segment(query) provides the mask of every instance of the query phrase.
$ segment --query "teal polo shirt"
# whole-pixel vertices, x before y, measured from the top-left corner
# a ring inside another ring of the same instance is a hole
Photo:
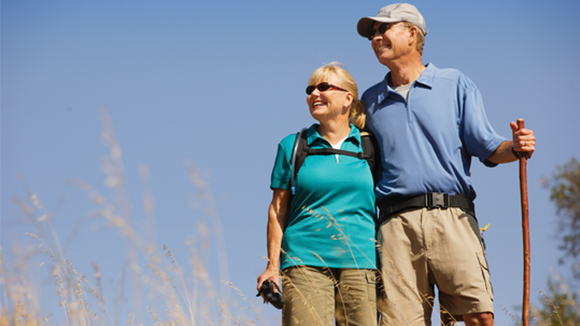
[[[299,265],[335,268],[349,268],[376,269],[375,238],[375,202],[373,176],[366,160],[340,154],[337,161],[336,155],[308,155],[295,178],[296,192],[291,202],[289,215],[282,242],[281,269]],[[288,189],[291,176],[291,159],[296,133],[286,137],[280,142],[271,178],[271,188]],[[351,132],[341,146],[342,150],[362,152],[360,131],[351,123]],[[315,124],[307,130],[307,141],[311,148],[331,148],[330,143],[317,132]]]

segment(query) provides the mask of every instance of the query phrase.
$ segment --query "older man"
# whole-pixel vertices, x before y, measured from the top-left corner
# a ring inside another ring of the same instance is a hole
[[[514,161],[521,155],[531,156],[535,148],[535,138],[531,130],[524,129],[518,130],[516,123],[511,122],[512,142],[496,134],[487,119],[479,90],[463,73],[454,69],[439,69],[430,63],[424,65],[421,60],[424,38],[427,33],[425,19],[413,5],[401,3],[383,7],[376,16],[359,19],[357,28],[360,35],[369,39],[373,50],[380,63],[388,67],[390,71],[382,81],[368,89],[363,95],[367,116],[367,125],[375,133],[381,150],[383,173],[376,190],[380,211],[380,224],[377,236],[381,250],[381,270],[385,293],[381,307],[381,325],[430,325],[435,285],[438,289],[443,323],[448,324],[464,319],[466,325],[493,325],[493,296],[484,248],[475,216],[473,201],[476,195],[470,176],[471,157],[475,156],[487,166]]]

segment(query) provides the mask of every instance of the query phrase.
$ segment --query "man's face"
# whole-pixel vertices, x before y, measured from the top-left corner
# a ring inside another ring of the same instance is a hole
[[[374,36],[371,41],[372,47],[379,61],[384,65],[390,64],[403,57],[412,51],[412,46],[409,28],[403,22],[391,23],[384,23],[376,22],[372,25],[375,32]],[[381,31],[385,31],[382,34]]]

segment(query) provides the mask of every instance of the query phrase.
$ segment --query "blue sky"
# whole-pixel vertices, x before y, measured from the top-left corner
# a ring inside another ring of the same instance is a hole
[[[7,264],[14,260],[14,249],[38,244],[24,233],[38,231],[24,222],[13,198],[27,198],[28,190],[36,194],[50,220],[57,232],[66,257],[90,280],[93,263],[98,263],[110,289],[127,259],[124,237],[101,218],[90,216],[95,206],[86,193],[68,182],[72,179],[82,180],[113,202],[119,198],[103,168],[103,158],[110,151],[103,141],[99,110],[107,109],[122,156],[128,214],[137,229],[160,247],[166,244],[186,266],[190,242],[201,247],[207,239],[199,226],[208,225],[212,250],[206,255],[211,277],[217,285],[225,277],[267,316],[259,324],[276,325],[276,311],[255,299],[255,278],[264,270],[266,213],[271,197],[269,182],[277,144],[285,136],[311,124],[303,90],[312,71],[330,61],[341,61],[358,83],[360,93],[383,78],[388,70],[375,59],[368,41],[356,34],[356,23],[362,16],[374,16],[386,2],[372,1],[296,1],[292,2],[262,1],[12,1],[3,0],[1,10],[1,243]],[[498,133],[510,136],[509,122],[521,117],[537,136],[537,151],[528,165],[528,180],[532,253],[532,302],[539,302],[552,266],[568,277],[565,268],[558,266],[555,209],[540,181],[572,157],[579,158],[580,39],[575,35],[580,28],[580,1],[448,1],[414,1],[426,20],[428,29],[423,60],[440,68],[451,67],[462,70],[481,90],[489,119]],[[485,236],[495,295],[497,325],[511,324],[522,296],[522,251],[518,166],[514,163],[490,169],[475,161],[471,170],[477,192],[476,209],[481,226],[491,224]],[[39,263],[51,260],[41,253],[33,258],[33,279],[42,289],[43,314],[60,318],[53,282]],[[188,167],[197,167],[212,196],[201,201],[194,200],[197,189],[188,177]],[[155,213],[143,209],[143,194],[154,198]],[[227,273],[219,272],[218,254],[227,258]],[[139,173],[147,166],[149,178],[144,184]],[[206,204],[217,209],[213,215],[203,211]],[[147,232],[147,225],[154,225],[155,237]],[[223,237],[213,232],[222,225]]]

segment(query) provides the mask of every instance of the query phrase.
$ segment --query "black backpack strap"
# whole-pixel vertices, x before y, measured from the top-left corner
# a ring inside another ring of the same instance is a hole
[[[330,148],[324,148],[316,149],[308,148],[306,151],[308,155],[330,155],[334,154],[345,155],[355,157],[361,159],[365,159],[365,160],[369,158],[368,156],[369,155],[364,152],[355,152],[338,149]]]
[[[367,131],[361,131],[361,138],[363,150],[367,157],[367,161],[372,173],[375,185],[380,181],[381,175],[381,163],[380,152],[376,138],[371,132]]]
[[[289,186],[292,195],[296,194],[295,193],[295,178],[297,173],[305,159],[308,154],[304,149],[310,149],[307,143],[306,134],[307,128],[303,128],[300,132],[297,133],[295,141],[293,148],[291,162],[291,178]]]

